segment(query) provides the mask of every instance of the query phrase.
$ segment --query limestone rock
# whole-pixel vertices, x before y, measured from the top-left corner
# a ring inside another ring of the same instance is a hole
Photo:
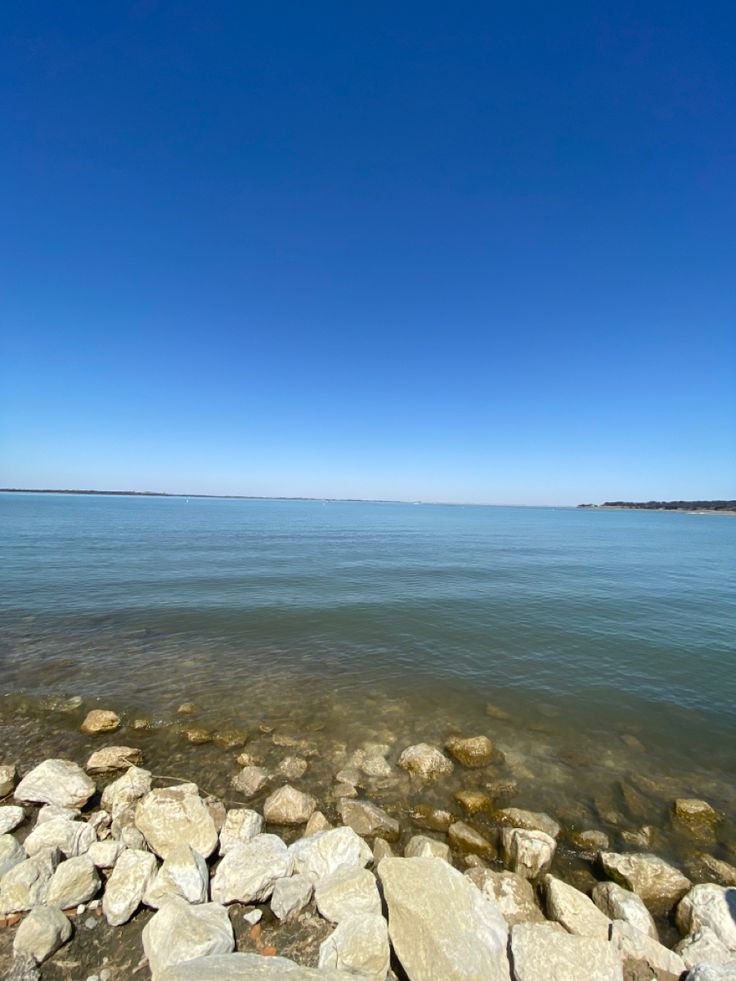
[[[211,895],[215,902],[226,904],[236,901],[242,903],[261,902],[268,899],[277,880],[291,874],[292,868],[292,856],[282,840],[272,834],[259,834],[248,842],[233,847],[223,858],[217,868],[211,883]],[[315,839],[301,839],[309,842]]]
[[[668,912],[688,890],[692,884],[681,872],[654,854],[646,853],[627,853],[601,852],[600,861],[604,871],[609,878],[639,895],[652,912]]]
[[[589,860],[593,860],[599,851],[609,850],[610,842],[608,835],[598,830],[590,829],[571,833],[571,841],[576,850],[585,858]]]
[[[496,817],[503,826],[541,831],[553,838],[557,838],[560,832],[560,825],[548,815],[542,812],[534,812],[518,808],[511,807],[496,811]]]
[[[385,757],[385,753],[389,752],[390,747],[386,745],[369,747],[356,751],[352,758],[352,764],[365,776],[378,779],[390,777],[393,771],[391,766]]]
[[[701,963],[724,964],[734,960],[734,952],[728,949],[710,928],[704,927],[688,936],[675,947],[675,952],[682,958],[687,968],[692,968]]]
[[[64,818],[54,818],[36,826],[26,839],[24,845],[26,853],[30,856],[52,848],[57,848],[67,857],[74,857],[85,853],[97,839],[95,829],[85,822],[68,820]]]
[[[15,785],[17,778],[17,768],[15,764],[4,764],[0,766],[0,800],[11,793]]]
[[[15,865],[7,871],[0,882],[0,915],[28,910],[44,902],[52,876],[60,860],[60,855],[57,849],[42,852]]]
[[[464,822],[458,821],[452,824],[448,831],[448,839],[451,846],[460,851],[474,854],[486,859],[492,859],[496,857],[496,851],[495,846],[476,830]]]
[[[729,886],[736,887],[736,866],[706,853],[701,852],[693,858],[692,864],[695,871],[690,877],[704,879],[727,887]]]
[[[572,886],[548,874],[543,879],[548,918],[559,923],[570,933],[582,936],[597,937],[608,940],[610,921],[593,902],[590,898]]]
[[[314,892],[315,900],[318,911],[326,919],[334,923],[338,923],[350,916],[381,914],[381,902],[375,878],[368,870],[360,868],[347,868],[343,867],[317,881]]]
[[[304,832],[304,836],[309,836],[326,830],[330,830],[332,826],[325,816],[321,811],[315,811],[310,817],[306,825]]]
[[[380,914],[369,913],[347,917],[342,920],[332,934],[324,940],[320,947],[318,964],[320,968],[334,968],[369,981],[385,981],[389,968],[390,956],[388,932],[386,921]]]
[[[486,981],[509,981],[509,968],[506,952],[508,928],[498,908],[459,872],[439,858],[385,858],[380,864],[378,871],[389,912],[389,933],[394,950],[408,976],[414,981],[469,981],[482,978]]]
[[[296,917],[312,898],[313,884],[311,877],[305,874],[299,874],[276,880],[271,898],[271,909],[280,921],[290,920]]]
[[[104,789],[101,799],[101,806],[112,816],[113,820],[117,819],[122,812],[137,804],[138,801],[151,791],[152,781],[152,776],[150,772],[132,765],[124,775],[111,783]]]
[[[94,752],[90,757],[86,765],[87,771],[92,772],[118,770],[126,770],[132,765],[139,766],[143,761],[143,755],[140,749],[123,746],[109,746]]]
[[[707,927],[716,935],[723,945],[736,954],[736,888],[727,888],[714,884],[701,884],[693,887],[678,905],[676,912],[676,923],[682,934],[689,934]]]
[[[114,711],[97,709],[89,712],[85,718],[79,730],[88,735],[112,732],[119,728],[120,724],[120,718]]]
[[[494,759],[494,747],[490,740],[484,735],[464,738],[459,736],[454,736],[447,740],[445,747],[454,758],[463,765],[470,768],[476,768],[488,765]]]
[[[97,868],[108,869],[112,868],[116,863],[119,857],[126,848],[121,842],[111,839],[104,841],[99,841],[92,844],[86,854],[87,854]]]
[[[644,967],[647,972],[647,977],[654,975],[658,981],[678,981],[686,969],[686,965],[680,956],[667,948],[647,934],[643,933],[624,921],[614,921],[611,928],[611,945],[626,965],[639,968]]]
[[[62,909],[70,908],[86,902],[94,897],[100,886],[100,878],[94,864],[88,855],[80,855],[61,862],[57,867],[51,879],[46,897],[46,903],[50,906],[55,906]]]
[[[341,827],[299,839],[289,847],[295,873],[307,873],[315,881],[335,871],[341,867],[364,867],[371,861],[372,853],[367,844],[350,827]]]
[[[529,879],[533,879],[545,872],[551,865],[556,846],[555,840],[544,832],[514,828],[504,828],[501,833],[504,862],[511,870]]]
[[[269,778],[268,772],[261,767],[255,766],[246,766],[232,780],[232,786],[246,797],[252,797],[262,788]]]
[[[224,955],[214,955],[196,959],[166,969],[160,976],[158,981],[237,981],[279,981],[286,976],[290,981],[357,981],[355,974],[326,968],[317,969],[301,967],[292,960],[278,956],[266,957],[259,954],[243,953],[233,953]]]
[[[486,794],[480,791],[471,789],[460,789],[454,793],[454,798],[467,813],[471,815],[484,812],[489,813],[493,810],[493,804],[490,797]]]
[[[736,981],[736,959],[721,965],[707,963],[698,965],[688,972],[685,981]]]
[[[273,824],[284,825],[296,825],[306,823],[316,808],[316,798],[286,784],[275,791],[264,801],[263,814],[266,821]]]
[[[148,852],[128,848],[118,859],[107,883],[102,904],[103,913],[111,926],[118,926],[128,921],[140,904],[156,873],[157,864],[155,856]]]
[[[238,808],[227,811],[224,823],[220,832],[219,840],[220,844],[219,850],[221,855],[224,855],[235,846],[249,841],[262,832],[263,820],[260,814],[253,810],[245,808]]]
[[[642,899],[637,895],[614,882],[601,882],[594,887],[592,893],[593,902],[610,920],[622,920],[658,941],[658,932],[654,921]]]
[[[69,920],[59,909],[39,906],[33,909],[19,925],[13,944],[13,950],[17,954],[30,956],[37,964],[42,963],[65,943],[70,939],[72,930]]]
[[[375,836],[382,837],[391,840],[398,838],[400,831],[399,822],[373,803],[366,800],[346,800],[342,801],[339,808],[342,821],[347,826],[351,827],[357,834],[370,837]]]
[[[49,759],[38,765],[25,776],[16,789],[15,798],[21,802],[46,803],[72,808],[83,807],[96,791],[95,784],[77,764],[65,760]]]
[[[432,779],[436,777],[452,773],[454,768],[453,763],[439,750],[435,747],[425,743],[420,743],[406,748],[401,754],[397,764],[404,769],[424,779]]]
[[[380,838],[376,838],[374,842],[373,853],[373,864],[376,869],[381,860],[386,857],[393,857],[394,853],[389,843],[384,839]]]
[[[471,868],[464,874],[497,906],[510,926],[520,922],[544,922],[545,918],[537,902],[534,891],[528,880],[522,876],[512,872],[498,872],[485,868]]]
[[[164,859],[176,845],[187,844],[205,858],[210,856],[218,845],[218,834],[213,820],[206,806],[199,796],[196,784],[184,784],[179,786],[152,790],[136,805],[135,818],[136,828],[141,832],[150,848]]]
[[[437,857],[449,862],[450,860],[450,849],[447,844],[438,840],[422,835],[416,835],[411,838],[404,849],[404,856],[408,858],[415,857]]]
[[[173,896],[180,897],[192,904],[201,904],[207,902],[209,886],[209,875],[207,865],[203,857],[188,845],[181,843],[169,850],[167,856],[153,881],[143,896],[143,902],[147,905],[159,909]]]
[[[0,836],[12,831],[21,824],[25,817],[25,812],[22,807],[14,806],[5,806],[0,808]]]
[[[511,951],[513,960],[515,981],[595,981],[623,981],[622,962],[612,945],[603,939],[577,936],[567,933],[558,924],[546,923],[517,923],[511,929]]]
[[[688,798],[680,798],[674,801],[673,810],[673,817],[680,824],[692,829],[696,834],[714,826],[720,821],[720,815],[712,806],[704,800]]]
[[[2,834],[0,837],[0,879],[11,869],[25,860],[27,856],[24,850],[14,837],[10,834]]]
[[[81,810],[77,808],[67,808],[52,804],[46,804],[39,809],[36,819],[36,826],[40,826],[48,821],[54,820],[58,818],[62,818],[69,821],[76,821],[81,819]]]
[[[290,756],[281,761],[278,767],[278,772],[289,780],[293,780],[301,778],[308,769],[308,763],[304,758],[295,756]]]
[[[423,829],[443,832],[447,832],[452,824],[458,818],[448,811],[425,804],[418,804],[410,811],[410,817],[413,823]]]
[[[149,962],[153,981],[158,981],[165,969],[197,958],[220,954],[227,954],[234,950],[235,941],[228,913],[224,906],[213,903],[191,906],[179,897],[173,897],[152,917],[143,930],[143,948]]]

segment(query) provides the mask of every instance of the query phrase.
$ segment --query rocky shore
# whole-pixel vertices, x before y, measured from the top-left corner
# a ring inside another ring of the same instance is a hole
[[[570,826],[558,815],[509,805],[518,790],[503,774],[503,754],[487,733],[469,733],[408,745],[371,741],[325,753],[308,738],[263,726],[257,740],[236,732],[220,740],[231,755],[231,787],[217,796],[191,782],[151,772],[139,745],[123,745],[120,717],[108,708],[88,712],[79,728],[96,746],[86,759],[0,760],[0,964],[12,980],[53,979],[188,981],[263,978],[365,979],[544,981],[649,981],[725,981],[736,978],[736,867],[719,855],[718,843],[725,816],[704,799],[677,796],[668,803],[668,819],[693,846],[694,861],[683,868],[653,852],[656,826],[611,835],[615,817],[601,801],[599,825]],[[311,769],[332,767],[329,788],[319,798],[305,781]],[[622,792],[626,807],[646,813],[646,794],[626,782]],[[212,739],[200,726],[183,722],[182,730],[191,744]],[[180,717],[188,720],[194,706],[183,704]],[[400,787],[393,800],[386,789]]]

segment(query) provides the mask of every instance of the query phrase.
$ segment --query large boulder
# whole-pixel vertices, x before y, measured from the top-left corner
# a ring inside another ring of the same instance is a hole
[[[128,849],[120,856],[107,882],[102,903],[103,912],[109,924],[117,927],[128,921],[138,908],[156,873],[157,864],[155,856],[148,852],[132,849]]]
[[[306,823],[316,808],[317,803],[315,798],[287,784],[274,791],[265,801],[263,807],[263,815],[266,821],[272,824],[283,825],[296,825]]]
[[[27,856],[23,848],[11,834],[2,834],[0,837],[0,880],[10,870],[25,860]]]
[[[654,977],[659,981],[678,981],[686,969],[686,965],[680,956],[663,945],[649,935],[638,930],[630,924],[623,921],[614,921],[611,928],[610,943],[624,963],[628,973],[636,977],[636,971],[644,973],[638,976]]]
[[[57,908],[40,906],[33,909],[23,920],[19,926],[13,944],[13,950],[16,955],[26,955],[32,958],[37,964],[41,964],[65,943],[71,937],[72,927],[66,916]]]
[[[657,930],[654,920],[642,899],[631,891],[611,881],[597,883],[593,889],[591,898],[597,907],[611,920],[623,920],[640,931],[647,934],[655,940],[659,939]]]
[[[270,896],[276,881],[291,874],[293,857],[282,840],[272,834],[260,834],[249,841],[231,849],[222,859],[211,882],[211,896],[215,902],[225,904],[233,902],[249,903],[266,901]]]
[[[97,841],[97,836],[94,828],[86,822],[68,820],[61,817],[56,817],[37,825],[24,842],[25,851],[30,856],[52,848],[57,848],[67,857],[74,857],[85,853],[93,843]]]
[[[521,922],[544,922],[545,918],[537,902],[535,893],[529,881],[522,876],[512,872],[497,872],[487,868],[472,868],[465,872],[465,876],[479,888],[499,909],[508,923],[512,925]]]
[[[286,958],[277,956],[264,956],[252,953],[232,953],[204,957],[173,966],[163,971],[157,981],[246,981],[279,981],[286,976],[290,981],[357,981],[355,973],[327,968],[305,968]]]
[[[657,856],[649,853],[627,853],[602,852],[599,860],[604,871],[609,878],[640,896],[649,909],[655,913],[666,913],[681,899],[690,888],[691,883],[680,871]]]
[[[554,838],[544,832],[517,828],[503,828],[501,834],[501,838],[504,861],[510,870],[528,879],[534,879],[549,869],[555,853],[556,845]]]
[[[21,807],[12,805],[0,807],[0,837],[13,830],[21,824],[25,817],[25,810]]]
[[[439,858],[384,858],[378,870],[389,913],[389,933],[394,950],[411,981],[466,981],[481,978],[491,981],[509,981],[509,968],[506,952],[508,927],[498,908],[458,871]]]
[[[359,835],[371,837],[375,836],[382,837],[388,840],[393,840],[399,837],[400,829],[399,822],[375,804],[366,800],[357,800],[343,799],[339,808],[343,824],[350,827]]]
[[[675,946],[675,951],[682,959],[688,968],[692,968],[702,963],[719,964],[726,964],[730,961],[734,961],[734,952],[728,949],[711,929],[707,927],[703,928],[689,935]]]
[[[74,907],[80,904],[85,903],[94,897],[100,887],[100,877],[94,864],[88,855],[80,855],[61,862],[57,867],[51,879],[46,897],[46,903],[50,906],[54,906],[62,909]]]
[[[690,934],[708,927],[718,938],[725,947],[736,954],[736,888],[728,888],[710,883],[696,885],[680,902],[676,911],[676,924],[683,934]]]
[[[288,848],[293,861],[294,872],[308,874],[315,881],[343,867],[363,868],[372,860],[372,853],[368,845],[350,827],[340,827],[299,839]]]
[[[182,898],[191,904],[201,904],[207,902],[209,886],[209,875],[207,865],[203,857],[188,845],[181,843],[170,850],[161,867],[143,897],[143,901],[146,905],[156,908],[162,907],[172,896]]]
[[[173,897],[158,911],[146,925],[142,935],[144,951],[148,959],[153,981],[157,981],[166,968],[201,957],[219,954],[227,954],[234,950],[235,943],[233,931],[226,907],[213,903],[191,906],[181,897]]]
[[[514,968],[515,981],[595,981],[623,981],[623,972],[621,958],[607,941],[600,938],[584,937],[570,934],[557,924],[549,923],[520,923],[513,926],[511,932],[511,952]]]
[[[454,768],[453,763],[437,748],[425,743],[420,743],[406,748],[401,754],[398,760],[398,765],[409,772],[426,780],[453,773]]]
[[[137,805],[135,812],[135,823],[137,830],[141,832],[150,848],[164,860],[171,850],[182,843],[188,845],[205,858],[209,857],[218,845],[218,833],[213,819],[206,805],[199,796],[198,789],[193,783],[150,791]]]
[[[29,910],[45,901],[51,879],[60,859],[60,853],[56,848],[38,854],[15,865],[7,871],[0,882],[0,915]]]
[[[82,808],[96,791],[95,784],[77,764],[66,760],[56,759],[49,759],[38,765],[26,775],[15,790],[15,798],[21,802],[54,804],[68,808]]]
[[[95,709],[90,711],[85,718],[80,727],[81,732],[88,735],[113,732],[120,727],[120,718],[116,713],[110,710]]]
[[[548,874],[543,879],[548,918],[559,923],[570,933],[582,936],[597,937],[608,940],[610,921],[593,902],[590,898],[572,886]]]
[[[102,772],[114,770],[126,770],[132,765],[139,766],[143,761],[143,755],[140,749],[126,746],[109,746],[94,752],[87,761],[86,768],[88,772]]]
[[[389,969],[390,953],[388,931],[385,919],[379,913],[362,913],[343,918],[331,935],[324,940],[320,947],[318,964],[320,968],[331,968],[343,970],[366,981],[385,981]]]
[[[220,831],[219,840],[219,854],[224,855],[235,846],[249,841],[262,831],[263,819],[256,811],[246,808],[238,808],[227,811],[224,823]]]
[[[366,869],[342,867],[317,882],[314,892],[317,909],[324,918],[336,924],[351,916],[381,914],[381,901],[373,874]]]
[[[453,736],[447,740],[445,747],[452,756],[464,766],[471,768],[483,767],[491,763],[495,755],[493,745],[488,737],[481,735],[472,737]]]

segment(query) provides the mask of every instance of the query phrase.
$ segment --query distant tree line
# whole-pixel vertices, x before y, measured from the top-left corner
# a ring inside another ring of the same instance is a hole
[[[719,500],[715,501],[672,501],[626,502],[622,501],[612,502],[606,502],[601,506],[608,507],[660,510],[683,510],[736,511],[736,500]]]

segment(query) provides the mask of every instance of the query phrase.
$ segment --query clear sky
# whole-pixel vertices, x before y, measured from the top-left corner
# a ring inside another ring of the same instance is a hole
[[[26,0],[4,6],[0,61],[0,278],[0,481],[2,485],[529,503],[736,496],[736,3],[726,2],[412,2],[201,2]]]

